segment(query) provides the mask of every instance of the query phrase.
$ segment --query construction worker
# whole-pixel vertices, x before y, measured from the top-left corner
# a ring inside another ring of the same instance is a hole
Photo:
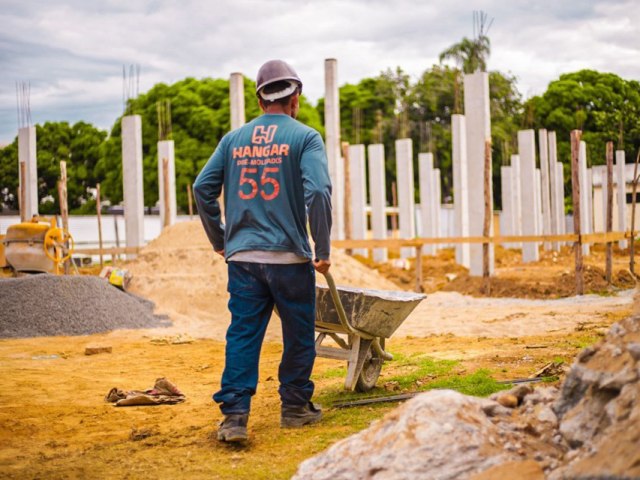
[[[302,82],[292,67],[280,59],[264,63],[258,72],[256,93],[263,115],[224,136],[211,157],[195,181],[194,192],[201,220],[216,253],[223,255],[228,265],[229,309],[232,317],[226,336],[226,357],[220,390],[213,395],[224,416],[217,439],[228,442],[246,441],[251,398],[256,392],[260,351],[269,319],[275,306],[281,319],[284,348],[278,374],[281,403],[281,427],[295,427],[318,422],[322,411],[310,401],[315,387],[310,378],[315,358],[314,330],[315,318],[315,272],[327,273],[330,265],[331,187],[324,144],[319,133],[295,120],[298,113]],[[218,199],[224,186],[225,221],[223,225]],[[307,220],[315,245],[315,253],[311,250],[307,232]]]

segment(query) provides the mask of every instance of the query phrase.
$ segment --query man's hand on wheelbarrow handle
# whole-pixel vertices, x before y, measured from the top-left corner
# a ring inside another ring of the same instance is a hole
[[[331,261],[328,259],[325,260],[321,259],[315,259],[313,262],[314,267],[316,271],[322,274],[326,274],[328,272],[331,265]]]

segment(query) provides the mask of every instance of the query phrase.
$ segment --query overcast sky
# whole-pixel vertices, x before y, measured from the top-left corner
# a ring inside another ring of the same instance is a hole
[[[158,82],[173,83],[188,76],[226,78],[236,70],[254,79],[260,64],[272,58],[284,58],[296,68],[304,83],[304,92],[314,103],[324,95],[324,58],[338,59],[339,84],[352,83],[398,65],[415,78],[437,61],[439,53],[465,36],[472,38],[472,10],[483,10],[494,20],[489,33],[492,49],[488,68],[517,75],[519,91],[526,97],[540,93],[562,73],[587,68],[613,72],[627,79],[640,79],[640,0],[450,0],[446,1],[392,0],[188,0],[176,1],[154,0],[0,0],[0,143],[10,143],[17,133],[16,82],[31,82],[30,104],[33,123],[84,120],[108,130],[122,110],[122,65],[141,65],[140,90],[141,94]]]

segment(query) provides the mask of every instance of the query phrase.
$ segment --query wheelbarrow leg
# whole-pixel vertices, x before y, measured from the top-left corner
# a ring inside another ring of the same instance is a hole
[[[350,335],[351,345],[351,349],[350,356],[348,360],[348,365],[347,374],[345,382],[345,389],[352,391],[355,389],[358,378],[362,370],[368,352],[372,343],[372,340],[363,339],[363,338],[356,335]]]

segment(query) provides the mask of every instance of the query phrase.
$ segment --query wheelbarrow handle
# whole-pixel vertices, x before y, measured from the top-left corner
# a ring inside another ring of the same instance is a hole
[[[337,311],[338,317],[342,327],[350,333],[365,339],[372,339],[372,346],[378,355],[385,360],[393,360],[393,356],[384,350],[380,344],[379,338],[357,329],[351,325],[344,309],[337,289],[332,274],[327,272],[322,275],[324,275],[328,285],[330,293]]]

